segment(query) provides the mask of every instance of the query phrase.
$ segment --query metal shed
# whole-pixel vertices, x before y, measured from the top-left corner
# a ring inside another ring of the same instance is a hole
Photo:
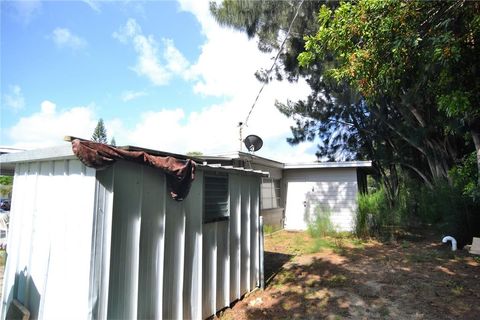
[[[195,177],[188,195],[182,202],[173,200],[168,193],[165,174],[159,170],[148,166],[121,160],[102,171],[87,167],[73,154],[70,144],[59,147],[2,155],[0,161],[2,168],[15,168],[10,229],[7,248],[8,255],[2,294],[2,319],[13,299],[18,300],[29,309],[33,318],[53,319],[64,318],[180,319],[185,318],[198,319],[208,317],[259,286],[261,277],[260,257],[262,249],[259,215],[259,198],[261,178],[267,174],[257,171],[197,163]]]

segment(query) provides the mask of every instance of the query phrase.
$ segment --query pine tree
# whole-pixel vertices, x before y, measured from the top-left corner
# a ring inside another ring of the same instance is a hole
[[[110,144],[112,146],[116,146],[116,141],[114,137],[112,137]]]
[[[104,125],[103,119],[100,118],[94,131],[91,140],[93,141],[101,143],[107,143],[107,134],[106,129]]]

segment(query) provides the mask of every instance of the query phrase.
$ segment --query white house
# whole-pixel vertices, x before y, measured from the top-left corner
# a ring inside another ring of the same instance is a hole
[[[366,189],[366,174],[372,167],[371,161],[292,163],[284,163],[243,152],[215,156],[201,156],[208,163],[217,163],[255,169],[269,172],[270,176],[262,179],[261,194],[261,214],[264,218],[264,223],[276,226],[283,227],[288,230],[305,230],[316,212],[321,211],[328,213],[333,224],[340,231],[352,231],[357,203],[357,193]]]

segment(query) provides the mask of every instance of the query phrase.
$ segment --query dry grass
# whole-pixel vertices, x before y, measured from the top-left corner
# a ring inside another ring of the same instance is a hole
[[[424,239],[413,242],[405,240],[398,243],[383,244],[375,241],[362,241],[346,236],[328,237],[314,240],[306,233],[281,231],[265,238],[266,269],[271,268],[273,276],[265,291],[257,291],[238,303],[233,308],[222,311],[221,319],[365,319],[480,319],[480,260],[462,251],[454,253],[440,243]]]

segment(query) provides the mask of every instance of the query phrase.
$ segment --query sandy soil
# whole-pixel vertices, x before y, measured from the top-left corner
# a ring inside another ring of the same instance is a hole
[[[480,257],[471,255],[462,249],[453,254],[447,246],[435,241],[436,238],[420,237],[409,239],[401,239],[389,244],[384,244],[374,241],[360,242],[353,239],[330,238],[318,244],[306,234],[282,231],[265,238],[265,250],[266,278],[269,278],[266,289],[253,292],[230,308],[217,315],[220,319],[432,319],[480,319]]]

